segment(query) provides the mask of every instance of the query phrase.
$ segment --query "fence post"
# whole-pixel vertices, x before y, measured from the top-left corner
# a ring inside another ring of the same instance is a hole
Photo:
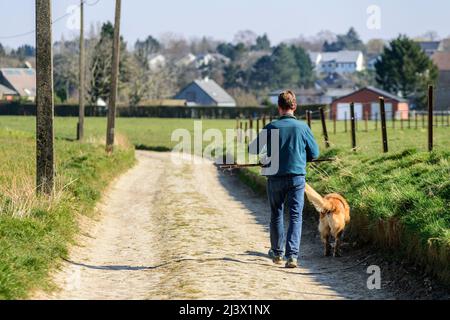
[[[249,118],[249,128],[250,132],[249,137],[250,135],[250,141],[253,141],[253,120],[251,116]]]
[[[378,111],[375,115],[375,131],[379,130],[378,129]]]
[[[262,120],[262,124],[264,128],[266,125],[266,115],[264,113]]]
[[[348,130],[347,125],[347,112],[345,112],[344,115],[344,124],[345,132],[346,134]]]
[[[337,130],[337,118],[336,113],[333,113],[333,133],[336,134]]]
[[[415,121],[415,128],[417,131],[418,127],[418,116],[417,111],[414,111]]]
[[[326,122],[324,110],[322,107],[318,110],[320,111],[320,115],[321,119],[323,132],[325,143],[326,148],[329,148],[330,146],[329,142],[327,129],[326,125]]]
[[[350,105],[350,109],[351,125],[351,132],[352,146],[352,150],[355,151],[356,151],[356,134],[355,115],[354,108],[354,104],[353,101]]]
[[[306,115],[307,123],[309,127],[310,129],[311,127],[311,114],[309,110],[306,110]]]
[[[379,99],[380,109],[381,118],[382,138],[383,148],[383,152],[386,153],[388,152],[388,143],[387,136],[386,119],[385,106],[385,102],[384,97],[380,97]]]
[[[239,122],[239,143],[242,143],[243,141],[242,136],[243,138],[243,124],[241,120]]]
[[[365,115],[365,132],[368,132],[368,113],[366,110]]]
[[[430,85],[428,89],[428,138],[428,150],[430,153],[433,149],[433,100],[433,86]]]
[[[244,143],[247,144],[248,144],[248,138],[247,134],[248,130],[248,123],[249,122],[245,121],[245,125],[244,138]]]
[[[404,128],[403,113],[403,111],[400,111],[400,116],[401,130],[405,129]]]
[[[410,122],[411,116],[409,109],[407,112],[408,118],[408,129],[412,128],[411,127],[411,120]]]
[[[425,115],[426,114],[422,113],[422,128],[425,128]]]
[[[258,117],[256,120],[256,134],[258,135],[260,131],[260,120]]]

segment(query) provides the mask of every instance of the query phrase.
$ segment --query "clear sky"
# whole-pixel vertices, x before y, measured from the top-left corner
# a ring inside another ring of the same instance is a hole
[[[274,43],[297,37],[301,34],[311,36],[322,30],[330,30],[336,33],[344,33],[350,26],[354,26],[363,39],[378,38],[389,39],[403,33],[413,36],[420,35],[430,30],[436,31],[441,37],[450,35],[450,0],[444,0],[279,0],[122,0],[123,16],[122,33],[129,43],[134,43],[137,38],[143,39],[148,35],[158,36],[166,32],[182,35],[187,38],[209,36],[222,40],[231,41],[235,33],[240,30],[250,29],[259,34],[266,32]],[[0,0],[0,41],[3,45],[14,47],[25,43],[34,45],[34,35],[10,38],[5,37],[24,33],[34,29],[35,0]],[[114,19],[114,0],[100,0],[96,5],[86,7],[86,25]],[[54,39],[60,39],[63,33],[67,39],[73,37],[76,31],[71,26],[70,18],[64,18],[54,24]],[[70,6],[78,4],[80,0],[53,0],[53,19],[64,16]],[[379,27],[368,28],[367,21],[375,15],[366,13],[370,5],[379,6],[381,20],[371,25]],[[86,0],[92,4],[99,0]]]

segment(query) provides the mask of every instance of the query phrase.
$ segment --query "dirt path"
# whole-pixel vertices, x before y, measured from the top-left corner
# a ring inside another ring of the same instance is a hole
[[[367,279],[365,254],[351,250],[342,259],[322,258],[322,248],[312,219],[305,218],[300,269],[292,270],[273,265],[266,255],[269,248],[268,221],[269,214],[265,200],[238,182],[236,178],[219,172],[209,163],[195,165],[188,163],[181,165],[172,164],[169,153],[137,152],[138,165],[120,178],[110,190],[100,206],[102,214],[98,221],[71,251],[70,258],[55,276],[55,282],[61,289],[49,296],[38,295],[39,298],[62,299],[342,299],[387,299],[396,298],[395,294],[386,289],[378,290],[368,290],[366,284]]]

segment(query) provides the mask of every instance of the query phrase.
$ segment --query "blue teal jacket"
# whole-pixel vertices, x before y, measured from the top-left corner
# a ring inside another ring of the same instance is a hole
[[[306,163],[319,157],[319,149],[312,132],[306,123],[298,120],[293,116],[287,115],[279,118],[279,120],[274,121],[264,127],[257,139],[251,142],[249,146],[249,152],[252,154],[258,154],[262,149],[265,142],[268,156],[271,157],[273,152],[271,145],[271,131],[275,129],[279,129],[279,168],[277,173],[270,176],[302,175],[306,176]],[[260,142],[260,148],[257,148],[258,141],[263,141],[263,144]],[[267,132],[267,140],[262,136]]]

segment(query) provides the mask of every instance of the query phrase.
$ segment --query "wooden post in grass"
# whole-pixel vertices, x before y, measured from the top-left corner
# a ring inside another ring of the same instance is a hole
[[[333,113],[333,133],[336,134],[337,132],[337,118],[336,113]]]
[[[108,153],[112,152],[114,147],[115,132],[116,107],[118,88],[118,76],[119,72],[120,50],[120,33],[121,11],[121,0],[116,0],[114,33],[112,53],[111,85],[108,111],[107,126],[106,149]]]
[[[311,113],[308,109],[306,112],[307,125],[308,123],[309,128],[311,128]]]
[[[418,116],[417,111],[414,111],[415,123],[415,128],[417,131],[418,127]]]
[[[264,113],[262,120],[262,124],[264,128],[266,125],[266,115]]]
[[[433,103],[434,105],[433,96],[433,86],[430,85],[428,89],[428,150],[430,153],[433,149]]]
[[[344,124],[345,132],[346,134],[348,130],[347,125],[347,112],[345,112],[344,115]]]
[[[250,134],[249,132],[250,141],[253,141],[253,120],[251,116],[249,118],[249,128]]]
[[[375,113],[375,131],[379,130],[378,129],[378,113],[379,112]]]
[[[243,134],[243,124],[241,120],[239,122],[239,143],[242,143],[243,139],[242,140]]]
[[[410,118],[411,120],[411,115],[409,111],[407,111],[408,115],[408,129],[411,129],[411,123]]]
[[[355,119],[354,104],[352,101],[350,104],[350,111],[351,131],[352,149],[354,151],[356,151],[356,130]]]
[[[366,110],[365,115],[365,132],[368,132],[368,113]]]
[[[80,50],[79,57],[79,118],[77,128],[77,140],[81,141],[84,137],[84,131],[85,105],[84,101],[85,91],[85,83],[84,85],[85,77],[85,54],[84,31],[84,0],[80,0],[80,42],[79,46]]]
[[[426,114],[422,113],[422,128],[425,128],[425,115]]]
[[[379,100],[380,108],[381,122],[382,134],[383,152],[386,153],[388,152],[388,143],[387,134],[386,121],[385,102],[384,97],[380,97]]]
[[[395,110],[393,106],[392,110],[393,108],[392,113],[392,128],[395,129],[396,113],[394,110]]]
[[[322,107],[318,110],[320,111],[320,115],[322,124],[323,136],[324,136],[325,144],[326,148],[329,148],[330,146],[329,142],[327,129],[326,125],[326,122],[324,110]]]
[[[249,122],[245,121],[245,125],[244,136],[244,143],[247,144],[248,144],[248,138],[247,134],[248,130],[248,123]]]
[[[258,135],[260,131],[260,120],[258,117],[256,120],[256,134]]]
[[[54,186],[54,129],[53,125],[54,119],[53,75],[52,36],[51,0],[36,0],[36,101],[36,172],[37,192],[49,195],[53,192]]]
[[[404,128],[403,113],[403,112],[404,111],[400,111],[400,115],[401,129],[402,131]]]

